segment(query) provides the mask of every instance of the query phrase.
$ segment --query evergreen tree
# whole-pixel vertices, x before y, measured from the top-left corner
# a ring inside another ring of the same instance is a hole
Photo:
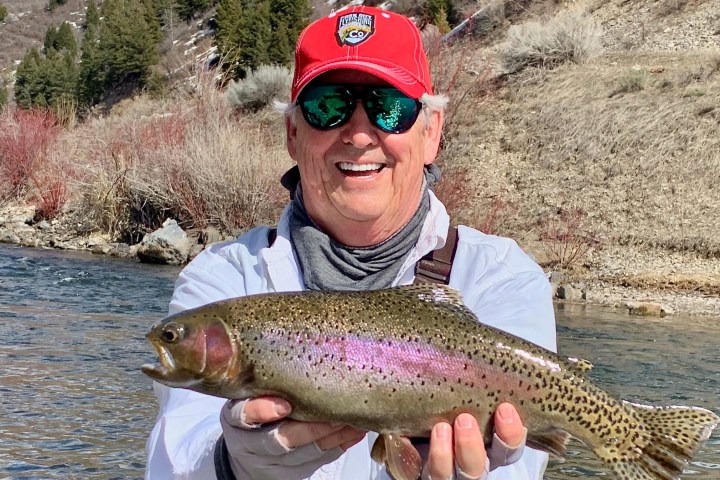
[[[42,58],[37,48],[34,47],[27,51],[18,67],[16,72],[15,91],[15,100],[17,105],[22,108],[30,108],[33,104],[34,97],[37,95],[37,85],[39,77],[40,65]]]
[[[85,31],[82,40],[81,46],[80,65],[78,75],[78,81],[76,91],[78,100],[81,105],[90,106],[96,103],[100,98],[104,90],[104,70],[101,64],[98,41],[99,37],[100,21],[100,14],[96,4],[95,0],[90,0],[86,9],[85,20],[83,27]]]
[[[221,66],[224,71],[229,73],[232,78],[239,78],[243,72],[239,62],[240,56],[240,38],[242,27],[242,7],[241,0],[220,0],[215,18],[217,23],[216,33],[214,41],[222,62]]]
[[[240,62],[245,74],[261,65],[269,64],[270,61],[269,52],[270,43],[272,38],[272,29],[270,19],[270,0],[245,0],[243,7],[244,15],[241,22],[241,30],[239,35],[240,53]]]
[[[193,19],[196,15],[205,12],[214,3],[213,0],[177,0],[178,13],[182,19],[189,21]]]
[[[8,14],[8,11],[6,6],[2,4],[0,4],[0,23],[4,22]]]
[[[424,15],[425,23],[432,23],[442,30],[441,26],[447,25],[448,30],[456,23],[458,15],[454,5],[453,0],[427,0],[424,6]]]
[[[74,57],[77,53],[77,44],[73,30],[68,22],[63,22],[59,28],[50,27],[46,32],[44,41],[43,52],[47,55],[51,50],[60,51],[64,49],[71,53]]]
[[[308,0],[270,0],[271,23],[273,31],[281,30],[283,23],[285,29],[289,35],[287,42],[291,45],[294,45],[299,35],[308,24],[311,10]]]
[[[4,82],[0,82],[0,113],[1,113],[6,109],[8,102],[8,91],[6,86]]]
[[[64,5],[66,2],[66,0],[50,0],[47,9],[52,12],[59,5]]]
[[[105,0],[102,7],[102,13],[103,21],[99,32],[98,45],[98,65],[104,65],[102,77],[106,88],[115,87],[126,81],[138,82],[141,86],[147,79],[149,68],[159,60],[157,49],[161,36],[160,25],[150,2],[141,0]]]
[[[96,30],[99,26],[100,22],[100,15],[95,0],[89,0],[88,5],[86,9],[85,16],[85,21],[83,27],[86,31],[87,30],[92,28]]]
[[[291,35],[285,21],[276,21],[276,27],[273,29],[271,39],[269,51],[269,61],[271,64],[289,66],[293,60],[293,48],[291,44]]]

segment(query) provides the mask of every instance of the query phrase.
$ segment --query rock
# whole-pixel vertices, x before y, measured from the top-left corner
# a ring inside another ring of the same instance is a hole
[[[38,229],[45,231],[50,230],[52,227],[50,223],[48,221],[44,220],[43,220],[36,225]]]
[[[662,317],[670,313],[668,311],[663,305],[653,302],[628,302],[626,305],[629,311],[629,315],[644,316],[657,316]]]
[[[0,243],[16,244],[20,244],[20,239],[13,231],[7,230],[2,230],[0,233]]]
[[[571,300],[582,300],[584,297],[584,292],[580,289],[579,289],[567,284],[564,284],[557,287],[556,297],[560,299]]]
[[[149,234],[145,235],[137,250],[137,256],[143,262],[176,265],[184,264],[187,260],[190,252],[191,245],[187,235],[178,225],[175,220],[167,219],[163,225],[163,227]]]
[[[203,251],[205,247],[201,244],[194,244],[191,248],[189,255],[189,260],[193,259]]]
[[[112,246],[108,244],[97,244],[92,247],[92,250],[91,250],[93,254],[108,254],[112,248]]]
[[[109,243],[110,249],[107,254],[113,257],[123,258],[127,258],[132,256],[131,247],[126,243]]]
[[[213,243],[219,242],[224,240],[224,236],[220,232],[219,230],[213,227],[208,227],[203,229],[200,235],[200,243],[201,243],[207,246]]]

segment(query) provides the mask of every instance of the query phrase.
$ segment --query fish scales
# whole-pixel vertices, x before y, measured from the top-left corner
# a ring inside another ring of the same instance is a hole
[[[497,405],[505,401],[514,404],[528,430],[528,445],[563,456],[568,433],[586,443],[621,479],[674,479],[719,421],[710,411],[691,407],[662,408],[627,405],[591,383],[585,375],[586,362],[564,358],[531,343],[480,323],[452,288],[424,285],[365,292],[313,292],[255,295],[220,302],[172,316],[152,328],[149,337],[166,363],[158,367],[148,367],[143,370],[158,381],[229,398],[245,398],[264,394],[281,396],[291,401],[294,419],[342,422],[382,434],[389,445],[398,435],[427,436],[437,421],[451,421],[463,411],[475,415],[488,443],[492,435],[492,415]],[[196,357],[206,351],[216,351],[211,360]],[[178,338],[169,338],[168,330],[178,333]],[[197,372],[197,365],[204,365],[204,371]]]

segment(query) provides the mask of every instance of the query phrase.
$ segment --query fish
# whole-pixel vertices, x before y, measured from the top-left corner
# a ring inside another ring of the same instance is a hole
[[[422,459],[408,437],[429,437],[432,427],[439,422],[452,423],[461,412],[474,415],[489,446],[493,432],[493,412],[501,402],[513,403],[528,431],[526,445],[563,459],[571,436],[585,444],[619,480],[675,480],[720,421],[714,412],[698,407],[641,405],[617,399],[589,380],[590,361],[563,356],[483,323],[463,302],[460,292],[447,286],[424,284],[358,292],[311,291],[259,294],[224,300],[171,315],[153,325],[146,336],[158,354],[159,365],[142,365],[142,372],[162,384],[231,399],[242,399],[265,395],[284,397],[293,406],[290,418],[302,421],[336,422],[379,433],[370,456],[384,465],[397,480],[415,480],[421,475]]]

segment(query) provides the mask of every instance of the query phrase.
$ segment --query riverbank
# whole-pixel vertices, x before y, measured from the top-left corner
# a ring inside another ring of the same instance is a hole
[[[609,246],[588,254],[584,269],[571,275],[557,273],[545,267],[555,287],[557,301],[621,308],[638,314],[707,316],[720,318],[720,259],[702,257],[695,253],[669,252],[657,248],[634,246]],[[84,251],[124,258],[137,258],[138,246],[112,242],[107,235],[82,231],[82,222],[70,212],[51,221],[34,222],[35,208],[28,206],[0,207],[0,243],[12,244],[26,247]],[[188,237],[191,245],[190,258],[200,252],[205,244],[224,239],[216,232],[190,232]],[[545,258],[540,244],[521,245],[542,265]]]

